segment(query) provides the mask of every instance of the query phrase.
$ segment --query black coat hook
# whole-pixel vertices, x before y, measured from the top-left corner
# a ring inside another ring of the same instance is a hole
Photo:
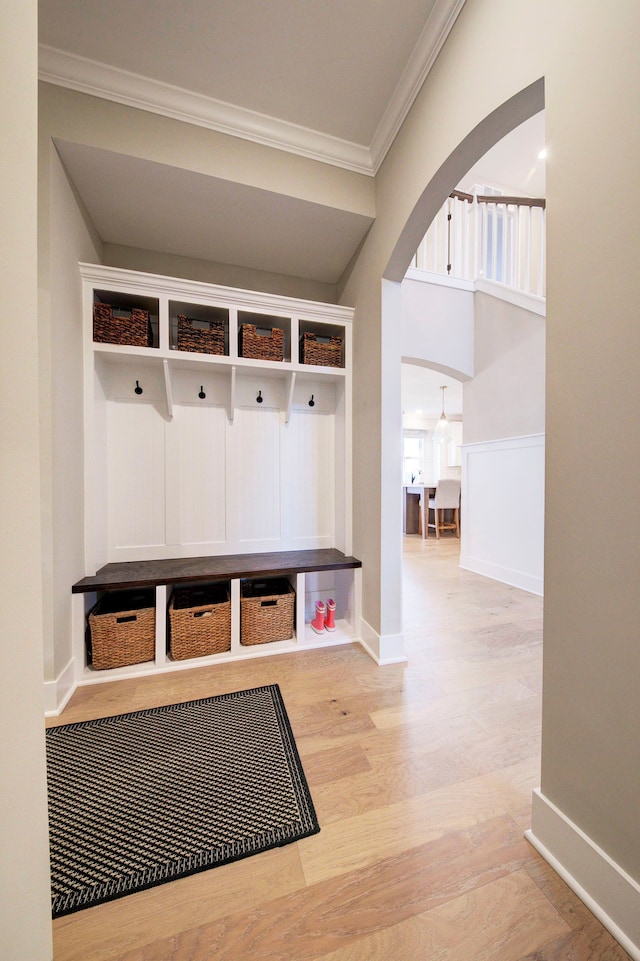
[[[198,393],[198,397],[201,399],[205,399],[206,398],[206,394],[203,389],[203,386],[201,385],[199,395]]]
[[[143,393],[143,389],[140,385],[138,380],[136,380],[136,386],[134,390],[134,391],[137,395],[141,395]]]
[[[312,394],[308,404],[309,407],[313,407],[315,406],[314,395]]]
[[[264,399],[262,396],[261,390],[259,390],[256,399],[257,404],[262,404]]]

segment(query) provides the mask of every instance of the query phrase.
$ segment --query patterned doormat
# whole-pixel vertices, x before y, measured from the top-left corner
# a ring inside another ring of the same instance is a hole
[[[52,913],[54,918],[301,839],[320,830],[278,684],[225,695],[52,728],[46,731],[52,887]]]

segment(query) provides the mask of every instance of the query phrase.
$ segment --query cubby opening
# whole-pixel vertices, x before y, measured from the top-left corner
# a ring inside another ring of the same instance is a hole
[[[178,661],[227,653],[231,650],[232,629],[231,596],[230,580],[188,585],[181,584],[167,588],[166,637],[166,653],[169,660]]]
[[[146,346],[158,349],[160,341],[159,330],[159,299],[155,297],[103,289],[93,289],[93,305],[100,304],[110,306],[114,317],[122,318],[125,322],[130,321],[132,312],[135,308],[149,312],[150,338],[148,344],[130,344],[120,341],[121,345],[128,346]],[[119,341],[102,340],[106,343]]]
[[[169,301],[169,349],[198,353],[229,356],[229,344],[230,340],[228,308],[212,305],[203,305],[178,301]]]
[[[240,646],[245,648],[284,641],[292,641],[295,637],[295,614],[296,594],[295,587],[287,577],[271,577],[259,579],[242,579],[240,585]]]
[[[312,366],[326,366],[344,369],[346,360],[345,351],[345,326],[322,323],[300,319],[299,323],[298,354],[298,359],[301,364]],[[312,341],[305,346],[305,334],[311,335]]]
[[[291,361],[291,319],[286,317],[264,313],[241,310],[238,313],[238,357],[270,361]],[[279,356],[273,341],[273,329],[283,331],[283,339],[282,356]],[[243,329],[246,324],[256,328],[257,342],[253,336],[249,339]],[[258,340],[257,349],[254,349]]]

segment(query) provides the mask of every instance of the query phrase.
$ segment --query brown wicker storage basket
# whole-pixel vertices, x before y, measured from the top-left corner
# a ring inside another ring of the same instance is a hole
[[[293,638],[294,624],[295,592],[287,580],[283,578],[261,581],[247,581],[241,583],[241,645],[248,646]]]
[[[88,615],[88,652],[91,665],[97,670],[110,669],[153,660],[155,656],[155,592],[147,591],[108,592],[94,607]]]
[[[300,362],[304,364],[335,367],[339,368],[343,366],[342,357],[342,338],[338,336],[318,337],[315,333],[305,332],[300,339]]]
[[[110,305],[102,303],[95,303],[93,317],[93,341],[98,342],[132,346],[152,346],[152,332],[148,310],[137,308],[129,310],[115,308],[119,314],[114,317],[114,308]]]
[[[171,656],[175,659],[182,659],[205,656],[231,650],[231,609],[228,587],[224,584],[215,584],[196,588],[182,588],[174,590],[169,605],[170,630],[169,649]]]
[[[259,334],[255,324],[241,324],[239,332],[239,355],[244,358],[279,361],[284,361],[284,330],[279,328],[272,328],[270,332],[264,331]]]
[[[224,355],[224,343],[225,339],[224,324],[218,321],[208,321],[191,318],[184,315],[177,315],[178,324],[177,349],[182,350],[220,355]]]

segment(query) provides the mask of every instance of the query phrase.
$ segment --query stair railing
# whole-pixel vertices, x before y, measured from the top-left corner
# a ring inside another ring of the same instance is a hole
[[[452,192],[434,219],[417,251],[412,265],[418,269],[466,281],[475,281],[481,278],[539,297],[544,297],[546,289],[545,265],[546,253],[545,220],[546,203],[544,199],[503,196],[475,195],[456,190]]]

